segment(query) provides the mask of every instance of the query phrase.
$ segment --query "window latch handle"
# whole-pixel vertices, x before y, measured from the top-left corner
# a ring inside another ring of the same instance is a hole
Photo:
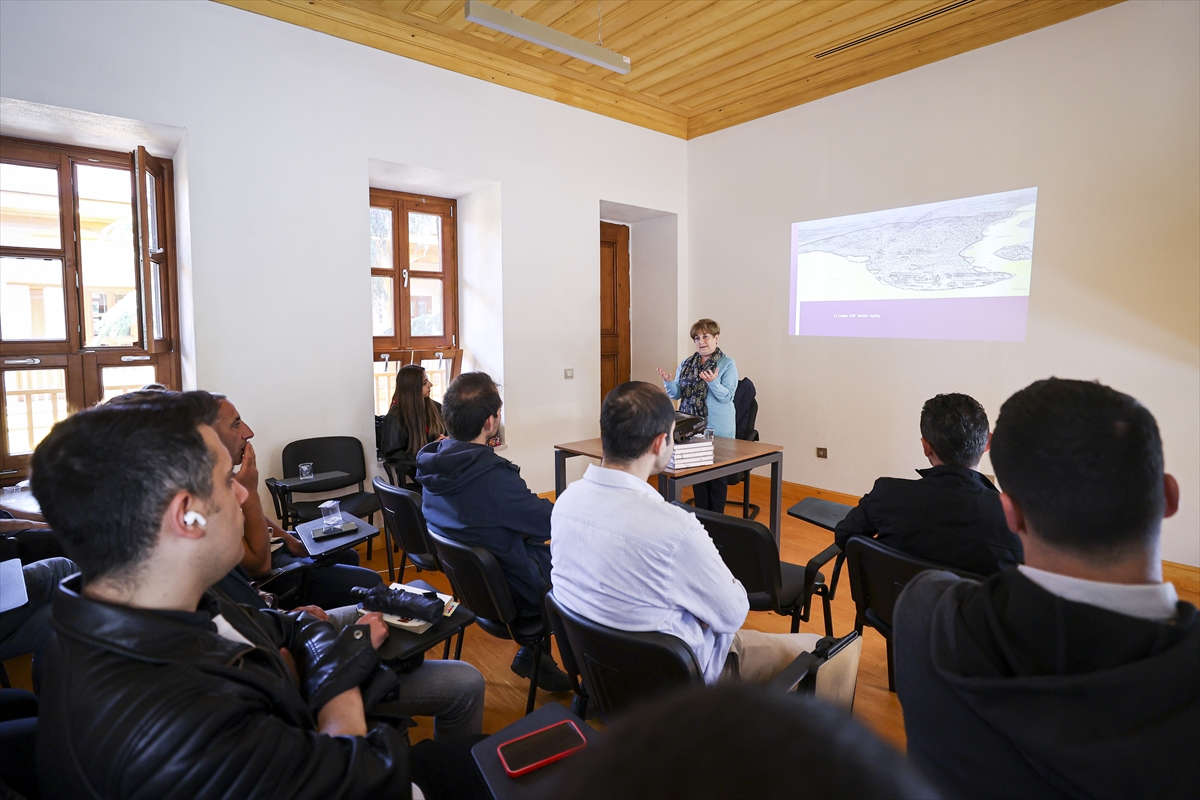
[[[407,268],[402,270],[403,283],[403,287],[407,289],[408,287],[409,272]]]

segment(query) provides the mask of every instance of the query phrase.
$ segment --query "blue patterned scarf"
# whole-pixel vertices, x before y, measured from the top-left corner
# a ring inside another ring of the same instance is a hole
[[[696,352],[682,363],[677,377],[681,399],[680,412],[689,414],[708,420],[707,400],[708,384],[699,376],[702,371],[716,371],[718,363],[725,356],[718,347],[707,360],[702,359],[700,353]]]

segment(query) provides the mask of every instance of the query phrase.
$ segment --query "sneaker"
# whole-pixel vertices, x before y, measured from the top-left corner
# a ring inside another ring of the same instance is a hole
[[[540,689],[554,693],[572,692],[572,688],[569,677],[562,670],[549,653],[542,652],[537,684]],[[528,679],[532,673],[533,647],[522,646],[511,664],[511,670],[517,675],[522,678]]]

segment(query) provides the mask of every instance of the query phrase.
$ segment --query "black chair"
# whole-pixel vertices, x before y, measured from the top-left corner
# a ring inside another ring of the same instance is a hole
[[[416,464],[415,457],[407,454],[401,456],[381,459],[390,483],[395,486],[408,489],[419,494],[423,491],[423,487],[415,480]]]
[[[516,641],[520,645],[534,647],[526,714],[533,712],[541,658],[549,631],[542,617],[519,616],[509,588],[499,563],[492,553],[481,547],[461,544],[441,536],[431,530],[429,534],[438,555],[438,559],[454,590],[455,596],[476,615],[476,622],[486,632],[498,638]]]
[[[937,563],[916,558],[897,551],[869,537],[853,536],[846,543],[846,565],[856,609],[855,630],[861,633],[865,626],[873,627],[886,639],[889,690],[894,692],[894,660],[892,640],[894,608],[897,600],[907,583],[921,573],[930,570],[948,571],[963,577],[982,581],[982,576]]]
[[[820,569],[841,552],[834,544],[814,557],[804,566],[781,561],[774,537],[768,528],[757,521],[733,517],[676,503],[699,519],[714,542],[724,562],[747,591],[751,611],[773,611],[779,615],[791,617],[791,633],[799,632],[800,621],[809,621],[813,595],[820,595],[823,604],[826,636],[833,636],[829,589]]]
[[[734,398],[735,414],[735,439],[749,441],[759,441],[759,435],[755,427],[758,408],[754,383],[748,378],[741,378],[738,383]],[[743,519],[755,519],[760,511],[760,506],[750,503],[750,470],[727,477],[726,481],[729,486],[743,484],[742,499],[726,499],[726,505],[741,505],[743,510],[742,515]],[[685,501],[689,505],[695,505],[694,497]]]
[[[754,384],[750,379],[744,377],[739,380],[734,398],[735,414],[735,438],[747,441],[759,441],[759,433],[755,428],[758,409]],[[743,519],[755,519],[760,511],[759,506],[750,502],[751,471],[746,472],[727,477],[727,482],[730,486],[742,484],[743,496],[740,502],[743,508]],[[739,500],[727,500],[726,505],[739,504]]]
[[[587,701],[594,701],[601,716],[607,721],[643,699],[658,696],[670,689],[704,682],[703,674],[690,647],[678,637],[660,632],[626,632],[598,624],[569,610],[556,601],[551,591],[544,598],[545,609],[559,644],[559,651],[575,692],[581,698],[580,713],[585,715]]]
[[[346,472],[348,477],[316,481],[304,489],[304,493],[331,492],[357,484],[358,491],[328,499],[338,499],[342,509],[351,515],[366,519],[373,524],[374,513],[380,509],[377,495],[364,489],[366,476],[365,459],[362,443],[356,438],[348,436],[330,436],[293,441],[284,447],[282,455],[284,478],[299,477],[299,463],[313,463],[313,473],[336,471]],[[322,515],[318,507],[323,500],[305,501],[291,501],[289,493],[283,492],[283,511],[290,519],[280,520],[289,528],[297,523],[317,519]],[[367,559],[371,558],[372,541],[368,540]]]
[[[393,564],[393,554],[397,549],[402,553],[399,570],[402,580],[406,560],[411,560],[418,570],[441,571],[437,556],[436,549],[429,537],[427,525],[422,512],[422,497],[415,492],[389,484],[377,476],[372,482],[381,507],[389,574],[389,580],[394,582],[396,573]]]
[[[852,713],[862,646],[862,637],[856,630],[841,638],[825,637],[819,641],[813,651],[802,654],[769,683],[771,690],[784,693],[795,692],[808,692],[842,709],[848,713]]]

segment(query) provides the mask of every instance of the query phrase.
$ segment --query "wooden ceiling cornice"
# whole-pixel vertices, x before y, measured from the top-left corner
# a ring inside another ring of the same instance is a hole
[[[462,0],[215,0],[223,3],[688,140],[1110,6],[1121,0],[602,0],[604,47],[632,58],[632,71],[624,76],[465,21]],[[597,37],[597,3],[593,0],[490,0],[489,4],[590,42]]]

